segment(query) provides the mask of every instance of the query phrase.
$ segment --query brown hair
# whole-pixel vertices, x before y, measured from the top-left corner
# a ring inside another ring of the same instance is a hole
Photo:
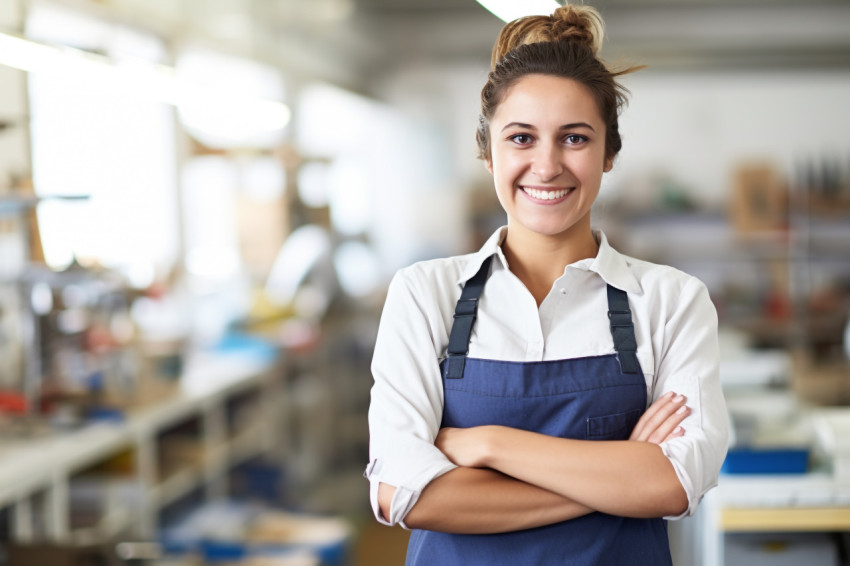
[[[530,16],[517,19],[504,26],[493,48],[490,74],[481,94],[481,112],[476,136],[480,159],[489,160],[491,155],[489,123],[509,88],[528,74],[545,74],[571,79],[583,84],[593,96],[606,127],[606,159],[612,159],[622,147],[618,124],[618,114],[627,101],[627,90],[614,79],[619,76],[643,67],[634,67],[619,71],[610,71],[599,57],[603,36],[603,21],[598,11],[591,7],[567,5],[557,8],[551,16]]]

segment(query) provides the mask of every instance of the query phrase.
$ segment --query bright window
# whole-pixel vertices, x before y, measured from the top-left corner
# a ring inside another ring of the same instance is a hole
[[[176,158],[174,109],[162,103],[120,91],[114,77],[42,72],[29,75],[34,183],[37,195],[91,195],[86,202],[45,201],[38,208],[39,227],[47,263],[58,270],[76,258],[83,263],[95,262],[127,274],[138,287],[148,284],[155,275],[169,271],[179,257],[179,226],[176,192]],[[27,36],[40,41],[61,44],[105,54],[119,66],[131,67],[135,61],[162,62],[166,51],[157,39],[125,28],[50,7],[34,5],[27,22]]]

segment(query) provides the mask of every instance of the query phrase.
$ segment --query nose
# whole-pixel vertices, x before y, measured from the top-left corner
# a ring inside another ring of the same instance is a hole
[[[560,175],[564,170],[564,166],[560,149],[556,144],[550,143],[540,143],[536,149],[532,165],[532,172],[542,181],[549,181]]]

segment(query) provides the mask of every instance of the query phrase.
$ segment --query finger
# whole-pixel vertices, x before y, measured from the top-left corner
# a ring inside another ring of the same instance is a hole
[[[653,427],[644,431],[644,440],[649,442],[658,443],[662,442],[689,414],[690,410],[687,406],[681,405],[674,411],[669,413],[664,420],[660,421]]]
[[[678,426],[663,440],[665,441],[670,440],[679,437],[683,436],[685,433],[684,427]]]
[[[684,398],[678,395],[674,392],[668,392],[653,403],[640,418],[633,431],[631,438],[634,440],[645,440],[650,433],[682,404],[684,403]]]
[[[646,427],[648,422],[656,415],[663,405],[667,403],[675,396],[675,392],[672,391],[665,394],[650,405],[640,418],[638,422],[635,426],[632,432],[632,437],[636,437],[634,439],[642,434]]]
[[[647,440],[653,443],[660,444],[678,429],[680,429],[682,421],[690,415],[690,409],[686,406],[682,406],[678,409],[666,419],[653,431],[649,435]]]
[[[650,436],[666,423],[668,419],[684,406],[686,399],[683,395],[675,395],[668,397],[664,397],[655,402],[651,407],[652,411],[649,411],[640,419],[630,439],[648,441]],[[680,420],[671,427],[665,427],[666,432],[665,436],[682,421]]]

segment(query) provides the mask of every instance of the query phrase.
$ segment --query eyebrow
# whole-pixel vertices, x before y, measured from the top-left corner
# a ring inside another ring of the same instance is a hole
[[[566,130],[584,127],[594,132],[595,132],[594,128],[588,124],[584,122],[576,122],[574,123],[566,124],[559,127],[559,130]],[[536,130],[536,127],[530,124],[518,122],[512,122],[503,127],[501,131],[504,131],[512,127],[519,127],[519,128]]]

